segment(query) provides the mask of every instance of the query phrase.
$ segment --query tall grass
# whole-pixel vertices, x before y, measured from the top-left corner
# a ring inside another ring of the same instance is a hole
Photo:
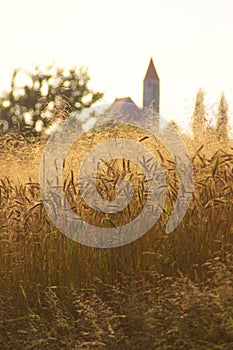
[[[184,219],[174,232],[166,235],[165,227],[176,199],[179,184],[174,162],[151,136],[143,142],[156,153],[167,176],[167,202],[161,217],[151,230],[138,240],[128,245],[112,249],[99,249],[83,246],[69,239],[59,232],[47,216],[40,194],[39,183],[31,178],[26,182],[15,181],[15,176],[2,175],[0,181],[0,309],[2,326],[0,336],[1,349],[9,349],[6,338],[14,345],[14,333],[20,348],[33,349],[58,348],[65,349],[91,348],[123,349],[168,348],[181,349],[205,349],[219,342],[223,349],[230,349],[233,344],[232,320],[233,312],[229,299],[232,292],[232,269],[233,219],[232,215],[233,195],[233,153],[231,148],[208,152],[203,147],[195,151],[191,150],[195,181],[195,194]],[[148,194],[144,176],[136,165],[124,159],[113,160],[101,168],[96,182],[100,195],[109,200],[115,199],[115,185],[120,176],[131,181],[136,191],[131,204],[120,214],[96,214],[82,199],[77,184],[77,172],[80,160],[90,147],[106,137],[106,132],[91,138],[91,146],[85,137],[69,152],[63,175],[65,193],[70,204],[85,221],[101,226],[123,225],[136,217],[142,209]],[[15,151],[18,158],[25,157],[27,148],[39,159],[44,145],[41,141],[32,140],[28,145],[26,140],[12,139],[7,135],[2,141],[2,161],[7,161],[7,153]],[[217,321],[212,320],[212,331],[201,313],[201,305],[206,308],[207,318],[218,316]],[[134,140],[142,139],[145,135],[130,132]],[[224,341],[219,341],[213,333],[221,330]],[[57,335],[65,333],[66,344]],[[203,333],[199,334],[201,328],[194,322],[201,322]],[[223,326],[217,329],[219,319]],[[210,332],[204,341],[206,330]],[[17,333],[18,324],[22,333]],[[171,321],[174,312],[175,322]],[[28,333],[32,332],[34,336],[30,337]]]

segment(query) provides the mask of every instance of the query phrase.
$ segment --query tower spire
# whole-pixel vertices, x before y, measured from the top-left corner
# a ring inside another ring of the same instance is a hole
[[[156,70],[154,65],[153,58],[151,57],[149,65],[145,76],[144,81],[147,80],[158,80],[159,82],[159,77]]]
[[[160,96],[160,80],[153,61],[152,56],[143,82],[143,106],[146,107],[152,107],[155,112],[159,114]]]

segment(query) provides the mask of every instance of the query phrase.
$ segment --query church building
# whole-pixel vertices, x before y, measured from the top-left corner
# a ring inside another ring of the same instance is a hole
[[[160,80],[158,75],[152,58],[151,57],[143,82],[143,107],[152,108],[155,113],[159,114],[160,110]],[[131,119],[137,120],[140,116],[140,109],[136,105],[133,100],[129,97],[122,98],[116,98],[112,105],[110,107],[107,111],[122,114],[126,117],[126,113],[130,120]],[[132,106],[129,105],[132,104]]]

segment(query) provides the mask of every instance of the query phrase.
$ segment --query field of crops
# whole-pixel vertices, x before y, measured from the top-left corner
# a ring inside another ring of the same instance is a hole
[[[219,145],[212,149],[203,144],[196,147],[188,145],[194,173],[195,192],[186,215],[174,232],[166,234],[165,227],[176,199],[179,185],[175,164],[165,149],[153,138],[132,130],[118,130],[118,136],[124,137],[130,133],[131,139],[143,142],[156,156],[165,172],[167,180],[166,205],[159,219],[151,230],[135,242],[121,247],[105,249],[93,248],[76,243],[59,232],[46,213],[41,197],[39,182],[39,167],[46,139],[25,139],[19,135],[1,136],[0,174],[0,349],[110,349],[154,350],[159,349],[233,349],[233,215],[233,149],[230,142],[227,147]],[[135,190],[133,200],[123,213],[111,214],[96,213],[83,201],[77,186],[77,170],[83,157],[90,147],[111,136],[112,130],[92,136],[85,135],[69,152],[63,174],[64,191],[71,206],[85,221],[100,227],[112,227],[128,223],[140,213],[146,200],[147,186],[143,175],[136,165],[124,159],[113,160],[102,167],[98,173],[97,185],[100,195],[108,200],[114,200],[116,183],[120,176],[131,181]]]

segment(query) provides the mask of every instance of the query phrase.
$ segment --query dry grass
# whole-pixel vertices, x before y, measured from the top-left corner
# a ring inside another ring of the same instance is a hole
[[[2,151],[0,159],[1,165],[0,193],[1,197],[0,210],[0,349],[201,349],[233,349],[233,311],[232,302],[233,288],[232,279],[233,263],[232,258],[233,224],[232,210],[233,200],[233,153],[231,148],[211,152],[204,147],[196,151],[190,149],[193,159],[195,182],[195,194],[185,218],[173,233],[165,235],[165,226],[175,201],[179,184],[175,167],[165,150],[151,137],[143,141],[157,156],[167,176],[167,203],[164,211],[156,225],[140,239],[127,246],[103,250],[79,245],[58,232],[46,215],[40,196],[37,173],[44,141],[35,139],[28,141],[15,136],[6,136],[1,139]],[[143,175],[134,164],[121,159],[108,163],[100,170],[97,185],[102,196],[111,200],[115,197],[114,187],[119,176],[132,180],[136,192],[132,202],[122,215],[110,214],[104,217],[106,226],[125,224],[140,213],[146,198],[146,186]],[[101,134],[83,137],[69,152],[64,170],[65,191],[70,203],[85,220],[103,226],[103,214],[95,215],[83,202],[77,187],[76,174],[80,160],[90,147],[111,135],[105,131]],[[141,139],[146,135],[131,131],[132,139]],[[124,131],[118,130],[123,138]]]

